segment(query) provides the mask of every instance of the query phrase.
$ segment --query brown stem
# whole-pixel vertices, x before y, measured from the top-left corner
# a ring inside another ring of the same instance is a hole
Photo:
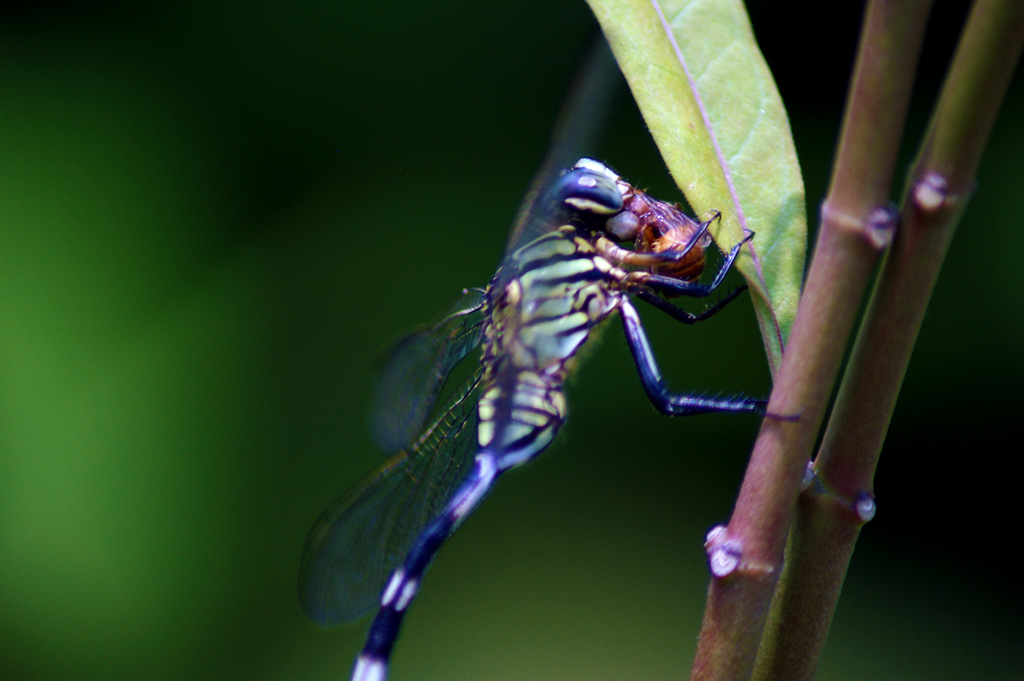
[[[718,571],[711,583],[692,679],[745,679],[751,676],[773,593],[781,571],[783,551],[806,467],[866,287],[880,252],[891,240],[893,221],[886,205],[923,29],[931,3],[924,0],[870,3],[829,194],[822,208],[819,233],[804,292],[768,408],[770,415],[800,415],[796,422],[768,418],[763,422],[730,524],[708,544],[712,565],[734,565],[732,572]]]
[[[910,179],[901,214],[901,226],[875,288],[815,464],[819,482],[801,497],[782,583],[772,609],[772,620],[787,626],[773,628],[766,637],[758,663],[758,679],[809,679],[813,678],[863,518],[858,518],[852,507],[852,500],[870,498],[878,457],[926,306],[957,222],[971,190],[977,166],[1024,44],[1024,5],[1016,0],[979,0],[974,5]]]

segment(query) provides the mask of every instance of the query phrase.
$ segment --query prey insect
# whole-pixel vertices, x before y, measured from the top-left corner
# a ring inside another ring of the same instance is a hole
[[[324,625],[352,621],[375,606],[379,608],[352,674],[353,681],[383,681],[403,617],[420,587],[424,574],[441,547],[491,490],[502,473],[530,461],[550,444],[567,416],[564,383],[580,350],[596,327],[617,314],[646,393],[658,411],[677,416],[711,412],[764,412],[764,401],[744,396],[724,398],[672,393],[666,388],[632,298],[641,299],[687,325],[708,319],[742,291],[738,287],[698,313],[687,312],[665,297],[707,297],[719,287],[749,235],[729,250],[711,282],[701,283],[710,222],[695,222],[677,207],[650,198],[599,162],[584,158],[568,171],[541,184],[522,213],[504,260],[486,289],[469,290],[437,323],[406,338],[392,350],[378,385],[375,429],[380,446],[395,453],[374,473],[325,512],[308,535],[301,571],[301,602],[310,618]],[[479,366],[435,409],[436,403],[449,372],[479,346]],[[618,245],[632,240],[633,249]]]

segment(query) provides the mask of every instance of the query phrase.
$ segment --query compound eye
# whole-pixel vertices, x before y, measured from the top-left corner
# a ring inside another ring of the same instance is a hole
[[[605,227],[605,231],[619,241],[630,241],[635,240],[639,232],[640,226],[638,217],[634,214],[628,211],[624,211],[608,219]]]
[[[578,160],[572,169],[585,169],[593,171],[596,174],[604,175],[617,182],[620,178],[613,170],[601,162],[590,158],[583,157]]]
[[[612,214],[622,209],[623,197],[614,179],[605,174],[597,172],[589,168],[576,168],[562,176],[555,190],[556,194],[563,203],[577,210],[599,214]]]

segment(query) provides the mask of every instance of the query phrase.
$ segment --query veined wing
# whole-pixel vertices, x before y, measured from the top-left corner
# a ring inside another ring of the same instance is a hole
[[[554,191],[558,178],[582,156],[592,152],[597,137],[602,128],[614,94],[619,87],[621,79],[614,59],[603,36],[599,33],[575,76],[556,122],[548,152],[520,205],[507,242],[505,255],[534,238],[559,227],[567,216],[565,208]],[[512,274],[502,270],[496,284],[502,288]]]
[[[416,331],[400,340],[388,351],[375,381],[369,414],[371,431],[375,444],[389,454],[409,447],[425,426],[448,376],[454,367],[479,345],[482,310],[485,300],[484,290],[470,288],[435,324]]]
[[[318,520],[307,538],[300,575],[300,597],[303,609],[311,619],[322,624],[338,624],[352,621],[378,605],[385,582],[409,551],[414,541],[429,521],[438,515],[471,468],[468,464],[476,449],[476,410],[483,370],[478,368],[446,401],[437,418],[408,449],[392,456],[372,474],[328,509]]]

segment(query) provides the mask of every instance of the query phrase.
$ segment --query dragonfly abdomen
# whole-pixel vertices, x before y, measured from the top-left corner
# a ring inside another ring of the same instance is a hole
[[[480,449],[494,452],[500,469],[504,470],[527,461],[549,445],[564,421],[566,410],[566,400],[560,384],[549,377],[529,371],[520,371],[507,387],[498,383],[489,388],[481,398],[478,407],[478,442]]]

